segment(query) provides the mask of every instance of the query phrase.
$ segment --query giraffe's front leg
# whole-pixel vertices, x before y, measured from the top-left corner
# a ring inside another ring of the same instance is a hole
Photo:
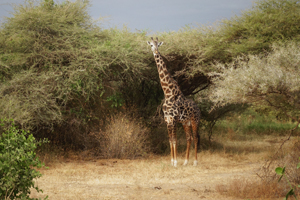
[[[173,142],[174,155],[174,159],[173,166],[176,167],[177,167],[177,146],[176,141],[174,144]]]
[[[176,131],[175,127],[176,127],[174,123],[171,123],[167,125],[168,129],[169,140],[170,144],[171,154],[171,165],[175,167],[177,167],[177,144]]]

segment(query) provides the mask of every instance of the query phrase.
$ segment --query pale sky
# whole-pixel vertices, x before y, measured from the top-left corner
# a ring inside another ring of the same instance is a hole
[[[89,12],[92,17],[96,19],[100,17],[107,17],[108,20],[104,22],[103,26],[104,28],[115,27],[122,28],[125,24],[131,31],[142,30],[146,30],[149,32],[162,32],[177,31],[187,25],[195,26],[202,25],[208,25],[221,20],[225,18],[229,19],[235,15],[240,15],[242,10],[243,11],[251,8],[255,0],[152,0],[148,1],[140,0],[89,0],[92,6],[89,8]],[[3,21],[3,16],[10,16],[9,13],[14,9],[8,4],[13,3],[18,4],[24,2],[24,0],[0,0],[0,20]]]

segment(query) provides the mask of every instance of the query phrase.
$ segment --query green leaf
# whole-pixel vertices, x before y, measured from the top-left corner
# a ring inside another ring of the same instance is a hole
[[[277,167],[275,170],[275,171],[278,175],[282,175],[281,176],[278,181],[279,182],[280,182],[283,176],[285,171],[285,167],[281,168],[282,167]]]
[[[285,170],[285,166],[284,168],[278,167],[275,169],[275,172],[279,175],[283,175]]]
[[[299,169],[300,167],[300,161],[297,165],[297,169]]]

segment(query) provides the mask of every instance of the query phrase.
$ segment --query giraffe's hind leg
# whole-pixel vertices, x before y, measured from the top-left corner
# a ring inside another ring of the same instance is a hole
[[[186,136],[187,144],[186,155],[185,160],[183,165],[187,165],[188,163],[189,158],[189,154],[191,142],[192,137],[191,136],[191,129],[190,122],[188,123],[183,124],[184,129]]]
[[[198,145],[197,147],[198,139],[198,126],[199,122],[195,120],[191,120],[193,121],[191,122],[194,138],[194,143],[195,153],[195,157],[194,164],[192,165],[197,166],[198,160],[197,162],[197,157]]]

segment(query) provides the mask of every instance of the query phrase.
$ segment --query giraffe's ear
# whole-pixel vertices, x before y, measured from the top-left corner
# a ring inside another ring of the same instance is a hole
[[[159,42],[158,45],[158,47],[162,45],[163,43],[164,42]]]
[[[150,45],[150,43],[151,42],[147,41],[147,44]]]

